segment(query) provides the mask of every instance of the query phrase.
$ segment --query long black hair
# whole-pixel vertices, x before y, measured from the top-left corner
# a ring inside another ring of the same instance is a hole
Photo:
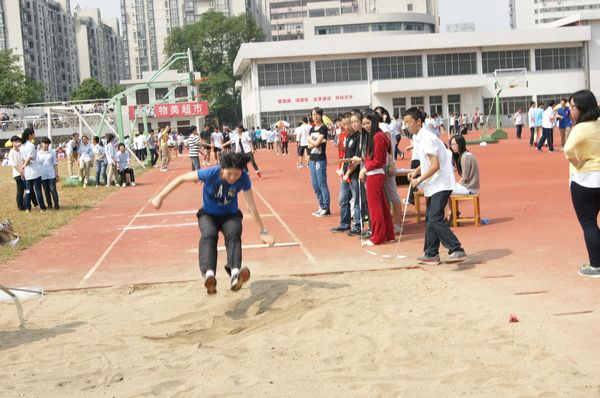
[[[35,134],[34,130],[30,128],[27,128],[23,131],[21,139],[22,144],[26,144],[29,141],[29,137],[33,134]]]
[[[458,147],[458,152],[454,152],[452,149],[452,160],[453,164],[457,171],[460,176],[462,176],[462,172],[461,159],[464,153],[469,151],[467,150],[465,138],[460,134],[456,134],[451,137],[449,143],[451,148],[453,139],[457,143]]]
[[[596,121],[600,116],[600,109],[597,102],[595,95],[591,91],[587,90],[581,90],[576,92],[570,97],[569,102],[572,100],[575,105],[579,111],[580,114],[577,120],[574,120],[574,124],[590,121]]]
[[[362,130],[367,133],[367,157],[372,160],[374,152],[374,136],[379,129],[379,125],[380,117],[378,113],[372,109],[368,109],[363,112],[362,118],[367,119],[371,121],[371,127],[370,131]]]
[[[375,109],[375,111],[379,113],[383,122],[387,124],[389,124],[391,121],[391,117],[389,113],[385,108],[381,106],[377,106]]]

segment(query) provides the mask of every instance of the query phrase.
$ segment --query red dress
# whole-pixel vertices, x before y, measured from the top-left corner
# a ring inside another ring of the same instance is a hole
[[[379,244],[394,240],[395,239],[393,222],[388,201],[385,194],[384,187],[384,183],[386,176],[383,172],[378,174],[367,175],[366,180],[367,198],[371,227],[372,235],[370,239],[372,243]],[[368,172],[384,168],[386,164],[388,151],[391,145],[389,139],[382,131],[378,130],[373,137],[374,146],[372,158],[369,158],[368,152],[365,161],[365,167]]]

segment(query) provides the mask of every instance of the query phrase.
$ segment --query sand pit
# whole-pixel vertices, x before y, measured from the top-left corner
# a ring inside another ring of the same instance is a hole
[[[226,290],[226,279],[219,279],[219,294],[208,298],[198,282],[51,293],[43,299],[25,304],[26,328],[19,331],[15,307],[7,304],[0,305],[0,397],[201,397],[262,396],[285,397],[432,397],[468,396],[487,397],[598,397],[600,393],[597,371],[579,369],[558,351],[539,329],[525,323],[508,323],[505,314],[479,303],[447,283],[421,269],[332,275],[306,278],[263,278],[254,280],[237,295]]]

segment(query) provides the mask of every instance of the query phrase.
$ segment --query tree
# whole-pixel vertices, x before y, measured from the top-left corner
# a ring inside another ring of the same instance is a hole
[[[43,101],[44,95],[43,85],[39,82],[35,81],[24,74],[19,65],[20,57],[12,52],[12,50],[4,50],[0,52],[0,104],[5,105],[13,105],[16,103],[21,103],[23,104]]]
[[[209,79],[202,82],[199,87],[201,95],[209,102],[209,116],[217,119],[219,123],[228,122],[238,122],[241,118],[241,98],[239,90],[235,85],[237,79],[233,74],[233,63],[242,43],[253,41],[264,41],[264,34],[250,14],[243,14],[233,17],[228,17],[221,13],[213,11],[205,12],[198,22],[181,28],[174,28],[165,42],[165,53],[169,56],[174,53],[187,51],[187,47],[191,49],[195,69]],[[179,67],[182,71],[185,67],[183,62]]]
[[[112,98],[112,97],[121,92],[125,90],[125,86],[121,85],[115,85],[108,87],[107,90],[108,97]]]
[[[82,81],[79,87],[74,90],[71,94],[71,100],[84,100],[99,99],[108,98],[109,96],[107,89],[95,78],[87,78]]]

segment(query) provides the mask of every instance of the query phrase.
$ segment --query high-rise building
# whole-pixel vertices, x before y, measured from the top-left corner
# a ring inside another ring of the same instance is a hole
[[[516,29],[525,29],[553,22],[563,18],[579,14],[585,17],[585,19],[600,19],[600,1],[594,0],[509,0],[510,13],[511,19],[511,28]]]
[[[268,18],[270,22],[270,33],[273,41],[294,40],[316,36],[349,33],[389,31],[418,32],[435,32],[439,31],[438,0],[271,0],[266,2],[268,9]]]
[[[92,77],[96,79],[106,87],[116,85],[124,78],[123,55],[122,41],[120,33],[118,20],[114,18],[103,21],[100,14],[100,10],[96,8],[76,8],[74,14],[74,26],[78,52],[79,70],[81,80]]]
[[[26,75],[35,80],[42,82],[44,86],[46,100],[66,100],[74,88],[79,85],[78,61],[73,22],[69,0],[1,0],[0,5],[1,26],[0,43],[0,49],[12,49],[14,53],[20,56],[20,65]]]
[[[156,70],[165,62],[164,44],[172,29],[196,22],[205,11],[215,10],[231,16],[245,12],[247,0],[121,0],[121,18],[126,58],[125,65],[125,79],[136,79],[142,77],[143,71]]]

